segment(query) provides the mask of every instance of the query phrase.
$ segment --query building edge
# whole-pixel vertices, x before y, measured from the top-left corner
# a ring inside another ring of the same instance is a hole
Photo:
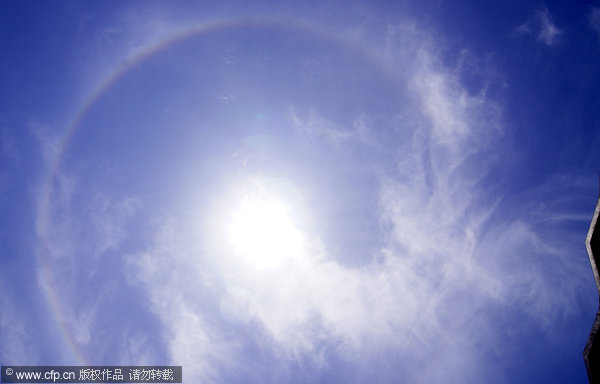
[[[598,270],[598,258],[600,258],[600,226],[597,226],[598,219],[600,212],[600,197],[599,197],[586,239],[585,243],[597,288],[599,295],[599,308],[591,331],[583,351],[583,355],[590,384],[600,384],[600,278]]]

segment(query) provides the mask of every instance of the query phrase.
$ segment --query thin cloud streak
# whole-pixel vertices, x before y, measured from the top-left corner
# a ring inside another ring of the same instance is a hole
[[[562,31],[556,27],[556,25],[552,22],[550,12],[546,9],[537,12],[536,15],[540,23],[541,28],[538,37],[539,40],[550,46],[558,42],[562,33]]]
[[[548,46],[553,46],[560,42],[563,31],[556,26],[548,9],[544,7],[543,9],[537,10],[533,16],[526,22],[515,29],[515,32],[519,34],[528,34],[535,35],[538,40]]]

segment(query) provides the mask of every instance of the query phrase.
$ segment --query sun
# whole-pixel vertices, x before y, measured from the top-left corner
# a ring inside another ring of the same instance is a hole
[[[229,234],[231,243],[235,252],[240,255],[250,264],[260,269],[266,269],[276,268],[294,259],[298,252],[301,239],[300,232],[294,224],[290,210],[285,204],[275,200],[247,199],[242,202],[234,213],[229,228]]]

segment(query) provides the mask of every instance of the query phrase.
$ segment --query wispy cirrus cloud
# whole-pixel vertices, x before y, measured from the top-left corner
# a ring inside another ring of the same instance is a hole
[[[49,307],[55,312],[48,315],[54,317],[60,328],[69,330],[66,342],[75,345],[77,350],[85,358],[87,348],[94,343],[96,356],[106,352],[97,347],[104,342],[98,340],[95,331],[102,327],[105,310],[115,301],[118,288],[115,281],[120,277],[118,271],[108,273],[106,265],[113,263],[118,251],[129,234],[127,228],[132,218],[141,206],[141,200],[131,196],[117,197],[89,183],[86,171],[64,165],[54,170],[59,152],[60,140],[49,127],[36,123],[32,130],[40,146],[41,157],[46,163],[46,172],[53,172],[50,181],[44,179],[37,196],[35,231],[38,241],[35,248],[37,267],[37,278],[40,290],[50,302]]]
[[[580,268],[566,257],[566,246],[551,241],[553,233],[528,213],[506,215],[502,193],[487,190],[485,180],[496,166],[504,141],[501,108],[486,96],[485,90],[469,91],[461,84],[459,69],[450,69],[435,52],[440,48],[413,24],[388,28],[385,57],[389,64],[402,63],[402,70],[393,74],[411,93],[397,115],[387,116],[397,124],[403,148],[387,160],[397,165],[379,180],[380,221],[387,229],[384,245],[375,258],[363,257],[363,267],[348,267],[338,262],[344,255],[329,254],[318,234],[298,229],[303,241],[301,262],[275,271],[249,273],[234,262],[214,262],[232,257],[224,244],[211,250],[199,246],[184,229],[188,224],[168,221],[158,232],[155,246],[128,259],[141,272],[135,277],[147,290],[151,307],[162,320],[167,333],[173,337],[169,344],[172,361],[202,361],[208,364],[197,366],[193,374],[207,381],[219,381],[231,371],[232,360],[256,375],[262,358],[279,368],[301,363],[326,371],[340,356],[364,374],[369,368],[359,364],[387,351],[403,361],[413,361],[416,367],[441,350],[435,366],[425,371],[406,364],[400,374],[404,380],[433,381],[449,377],[462,382],[479,382],[500,368],[491,363],[500,343],[516,342],[520,331],[516,330],[509,341],[494,317],[511,312],[527,314],[526,322],[543,325],[573,308]],[[322,140],[341,152],[365,143],[358,133],[315,109],[302,119],[294,108],[289,119],[311,139]],[[539,19],[548,34],[546,44],[557,37],[540,13]],[[246,347],[265,351],[263,356],[241,357]],[[187,334],[197,349],[181,339]],[[559,289],[556,279],[565,279]],[[158,287],[155,283],[160,275],[162,280]]]
[[[196,379],[208,382],[215,382],[222,378],[223,373],[233,369],[234,365],[239,363],[238,369],[242,367],[240,345],[218,326],[218,316],[215,320],[214,312],[217,278],[208,272],[203,253],[193,238],[194,234],[187,231],[172,218],[167,218],[159,222],[154,242],[145,252],[129,255],[126,260],[126,268],[132,271],[131,284],[143,286],[149,302],[149,308],[163,324],[162,336],[166,340],[167,354],[172,362],[187,366],[183,376],[188,380]]]
[[[357,147],[385,148],[385,171],[376,175],[377,223],[383,229],[381,246],[375,255],[360,255],[361,265],[343,265],[346,256],[330,250],[319,233],[295,226],[300,245],[293,250],[298,259],[273,270],[260,270],[237,257],[218,227],[227,217],[205,217],[202,229],[188,217],[158,218],[153,240],[127,252],[126,259],[115,263],[127,272],[129,283],[141,289],[141,302],[160,323],[160,338],[172,363],[185,366],[186,381],[218,382],[240,380],[277,382],[277,376],[297,367],[306,376],[305,367],[315,368],[318,375],[340,364],[359,376],[371,376],[375,370],[367,364],[385,355],[404,362],[400,371],[390,363],[376,373],[383,378],[409,382],[428,381],[481,382],[502,369],[491,362],[504,346],[518,339],[523,329],[515,327],[508,336],[504,331],[518,317],[519,323],[542,325],[574,308],[580,268],[565,256],[568,246],[551,241],[556,233],[536,220],[536,210],[524,209],[517,211],[503,199],[501,180],[495,182],[500,192],[486,188],[486,181],[498,166],[498,153],[510,137],[503,132],[502,109],[481,90],[468,90],[461,82],[460,70],[446,64],[439,53],[446,49],[413,23],[390,26],[371,46],[385,46],[377,56],[386,72],[400,88],[391,114],[374,116],[359,110],[355,116],[337,116],[316,106],[293,106],[286,122],[308,138],[347,154],[350,160],[337,170],[347,172],[364,159],[351,161]],[[127,237],[125,226],[141,206],[137,198],[117,198],[80,186],[80,177],[63,171],[55,178],[47,221],[42,224],[50,256],[96,270],[93,260],[119,249]],[[99,324],[94,321],[113,293],[109,293],[65,314],[79,344],[88,344]],[[546,11],[535,15],[536,36],[547,45],[555,44],[560,34]],[[377,134],[391,126],[387,135],[395,140],[385,141]],[[77,262],[71,254],[88,254],[87,260]],[[132,344],[144,343],[143,336],[130,337]],[[44,136],[42,141],[50,144],[50,155],[54,141]],[[332,196],[342,195],[340,190],[329,190]],[[435,364],[422,368],[435,355]]]
[[[563,31],[556,26],[548,9],[544,7],[543,9],[537,10],[529,20],[515,29],[515,32],[519,34],[528,34],[533,35],[541,42],[548,46],[553,46],[560,42]]]
[[[293,105],[290,109],[290,118],[295,125],[301,129],[310,137],[318,139],[322,139],[336,146],[343,145],[348,145],[354,143],[368,144],[370,140],[368,129],[364,116],[360,116],[354,119],[352,127],[336,126],[336,123],[329,121],[323,116],[313,110],[308,113],[308,116],[301,118]]]

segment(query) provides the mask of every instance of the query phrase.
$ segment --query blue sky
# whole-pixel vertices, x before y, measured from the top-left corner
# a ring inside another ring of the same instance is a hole
[[[7,365],[183,365],[184,383],[356,383],[371,382],[440,383],[587,383],[582,351],[598,308],[598,295],[583,242],[598,198],[600,159],[600,3],[592,1],[554,2],[513,1],[333,2],[102,2],[4,1],[0,6],[0,364]]]

